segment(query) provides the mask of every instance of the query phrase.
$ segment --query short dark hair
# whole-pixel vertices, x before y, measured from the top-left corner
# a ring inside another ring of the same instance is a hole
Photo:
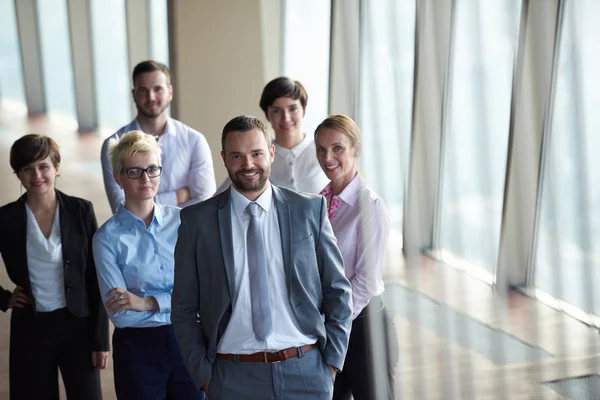
[[[10,154],[10,164],[14,172],[17,173],[26,166],[36,161],[50,157],[51,161],[55,168],[60,164],[61,158],[58,145],[54,140],[46,136],[35,134],[28,134],[15,141],[11,147]]]
[[[161,71],[166,75],[167,81],[170,85],[171,80],[171,76],[169,68],[165,64],[152,60],[147,60],[139,63],[134,67],[132,75],[132,81],[134,88],[136,84],[136,79],[139,75],[156,71]]]
[[[268,108],[279,98],[284,97],[288,97],[294,100],[299,100],[302,106],[304,112],[305,112],[308,99],[307,93],[301,82],[292,79],[288,77],[278,77],[278,78],[271,80],[264,88],[261,96],[259,106],[268,118]]]
[[[222,151],[225,151],[225,144],[228,133],[235,131],[248,132],[252,130],[257,129],[261,130],[269,147],[271,143],[271,139],[266,126],[262,121],[255,117],[246,115],[242,115],[232,118],[224,127],[222,133],[221,141],[222,147]]]

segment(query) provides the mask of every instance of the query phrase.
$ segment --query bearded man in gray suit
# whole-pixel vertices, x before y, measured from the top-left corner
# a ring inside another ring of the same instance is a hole
[[[183,209],[175,253],[175,280],[172,298],[172,322],[176,338],[188,370],[198,389],[206,392],[211,400],[228,399],[331,399],[336,372],[342,368],[349,339],[352,310],[350,285],[344,275],[342,259],[328,219],[325,199],[321,196],[302,194],[272,185],[268,180],[275,151],[265,125],[255,117],[241,116],[230,120],[222,131],[222,157],[232,183],[231,188],[201,203]]]

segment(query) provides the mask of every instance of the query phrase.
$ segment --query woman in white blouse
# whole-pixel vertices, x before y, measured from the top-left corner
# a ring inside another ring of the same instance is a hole
[[[19,199],[0,208],[0,249],[9,277],[16,287],[12,292],[0,287],[0,310],[11,309],[10,344],[10,398],[19,400],[34,399],[58,399],[58,371],[60,370],[68,399],[101,399],[99,370],[106,367],[108,355],[108,320],[100,298],[92,252],[92,238],[98,227],[92,205],[89,201],[67,195],[55,189],[55,181],[60,171],[60,155],[58,147],[53,140],[45,136],[30,134],[18,139],[10,149],[10,164],[26,192]]]
[[[277,186],[287,188],[297,191],[317,194],[329,181],[317,163],[313,138],[304,132],[302,126],[308,100],[307,92],[301,82],[293,80],[287,77],[279,77],[269,82],[263,90],[259,104],[276,135],[273,143],[275,147],[275,154],[271,169],[270,182]],[[231,181],[227,178],[217,191],[218,194],[228,188]]]
[[[353,120],[343,115],[331,115],[317,127],[315,134],[316,152],[319,164],[331,182],[320,192],[327,198],[328,214],[343,257],[346,276],[352,285],[353,323],[348,350],[343,370],[337,376],[333,399],[349,399],[351,394],[357,400],[374,398],[374,374],[384,375],[388,387],[378,388],[378,398],[393,398],[394,384],[394,369],[398,359],[398,343],[393,322],[385,310],[381,295],[384,291],[383,272],[387,242],[389,234],[389,219],[387,209],[382,199],[366,185],[357,168],[357,158],[360,152],[359,128]],[[385,345],[384,359],[371,359],[367,354],[376,354],[369,345]],[[371,329],[384,334],[384,343],[366,343]]]

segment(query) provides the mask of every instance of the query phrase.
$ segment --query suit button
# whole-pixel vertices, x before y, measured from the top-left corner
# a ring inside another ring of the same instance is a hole
[[[72,285],[67,285],[66,288],[69,292],[72,288]]]
[[[69,259],[68,261],[67,259],[65,262],[65,267],[69,267],[70,263]]]

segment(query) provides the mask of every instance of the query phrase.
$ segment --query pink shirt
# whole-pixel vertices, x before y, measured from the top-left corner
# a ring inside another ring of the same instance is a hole
[[[389,235],[389,217],[384,201],[371,189],[364,182],[358,173],[354,178],[338,196],[331,197],[330,183],[321,192],[327,199],[331,224],[343,257],[345,273],[352,286],[353,312],[353,319],[357,317],[368,304],[371,298],[384,292],[383,273],[387,243]],[[332,200],[337,207],[337,212],[331,209]]]

